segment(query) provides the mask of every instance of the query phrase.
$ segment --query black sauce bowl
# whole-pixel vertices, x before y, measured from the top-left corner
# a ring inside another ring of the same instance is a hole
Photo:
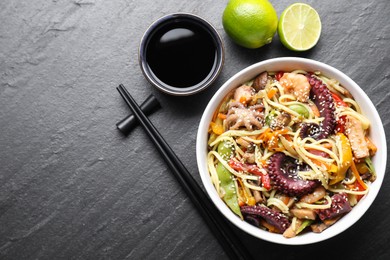
[[[150,25],[142,37],[139,49],[139,61],[141,69],[144,75],[149,82],[158,89],[168,94],[179,96],[188,96],[199,92],[210,86],[215,80],[221,72],[224,61],[224,47],[220,36],[214,27],[209,22],[198,16],[187,13],[173,13],[160,18]],[[151,47],[149,46],[154,35],[158,34],[168,26],[174,26],[182,24],[190,24],[208,35],[207,39],[213,44],[215,51],[215,55],[213,63],[209,71],[205,77],[202,77],[200,81],[194,84],[183,86],[178,86],[174,84],[167,83],[156,75],[149,63],[148,58],[148,51],[150,57],[150,51]]]

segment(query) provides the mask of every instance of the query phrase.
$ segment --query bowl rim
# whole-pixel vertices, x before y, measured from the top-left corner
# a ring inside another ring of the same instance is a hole
[[[354,224],[364,215],[375,199],[383,182],[386,169],[387,154],[386,137],[382,122],[378,112],[370,99],[364,91],[349,77],[339,70],[322,62],[306,58],[290,57],[283,57],[279,58],[274,58],[262,61],[249,66],[238,72],[226,81],[217,91],[213,96],[206,107],[200,121],[197,133],[196,150],[197,163],[200,176],[208,195],[221,213],[232,223],[237,227],[247,233],[260,239],[279,244],[292,245],[302,245],[315,243],[329,239],[343,232]],[[211,181],[207,167],[207,147],[208,129],[211,117],[221,100],[228,92],[244,82],[249,80],[268,68],[279,67],[291,68],[284,71],[290,71],[294,69],[301,69],[296,65],[303,67],[309,67],[314,69],[311,71],[320,71],[324,74],[339,81],[345,88],[352,93],[355,99],[361,106],[363,114],[367,115],[369,114],[371,122],[380,125],[369,132],[375,132],[376,136],[372,136],[381,141],[375,143],[378,147],[378,151],[373,160],[376,167],[377,179],[370,186],[370,190],[346,217],[342,218],[331,227],[318,234],[311,232],[292,238],[288,239],[279,234],[274,234],[255,227],[243,221],[231,211],[219,197]]]

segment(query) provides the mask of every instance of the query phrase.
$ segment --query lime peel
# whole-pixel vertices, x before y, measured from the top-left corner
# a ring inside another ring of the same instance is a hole
[[[275,10],[271,3],[267,0],[230,0],[224,10],[222,20],[224,29],[228,36],[237,44],[247,48],[258,48],[271,42],[277,30],[278,18]]]

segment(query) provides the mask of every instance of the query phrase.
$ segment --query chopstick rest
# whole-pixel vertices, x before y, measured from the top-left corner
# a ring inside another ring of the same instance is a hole
[[[132,130],[138,123],[137,119],[136,119],[132,113],[125,118],[118,122],[116,125],[119,131],[123,133],[124,135],[128,135]],[[142,110],[146,115],[150,115],[161,107],[160,104],[156,98],[151,94],[148,97],[140,106]]]

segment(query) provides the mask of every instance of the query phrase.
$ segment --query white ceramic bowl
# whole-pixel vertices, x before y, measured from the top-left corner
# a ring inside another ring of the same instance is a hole
[[[350,78],[340,71],[328,65],[317,61],[301,58],[286,57],[266,60],[255,64],[244,69],[233,76],[217,91],[208,104],[202,116],[198,130],[196,148],[198,169],[204,186],[209,196],[220,211],[226,218],[239,228],[248,233],[258,238],[275,243],[293,245],[299,245],[315,243],[334,237],[347,229],[360,219],[372,204],[379,191],[383,181],[386,167],[387,153],[385,132],[379,115],[375,107],[369,98],[361,88]],[[310,232],[288,239],[279,234],[274,234],[255,227],[243,221],[233,213],[219,197],[213,185],[208,172],[207,165],[207,149],[208,129],[212,116],[218,105],[227,93],[241,84],[253,78],[260,73],[264,71],[291,71],[298,69],[302,69],[308,71],[321,71],[324,75],[337,80],[350,92],[361,107],[363,114],[371,120],[370,136],[379,150],[373,158],[373,163],[377,173],[377,178],[375,182],[370,185],[369,193],[345,216],[332,226],[320,233],[314,233]]]

